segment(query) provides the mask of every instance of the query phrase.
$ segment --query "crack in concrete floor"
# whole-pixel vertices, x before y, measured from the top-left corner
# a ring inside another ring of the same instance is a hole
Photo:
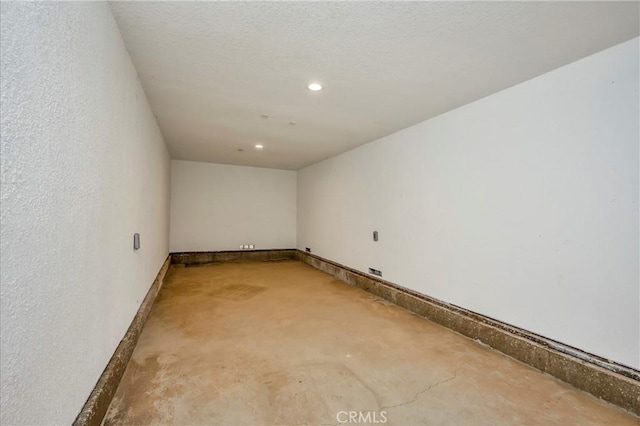
[[[387,406],[383,406],[379,408],[380,411],[385,410],[391,409],[403,406],[410,404],[415,403],[419,397],[421,395],[440,385],[451,381],[457,378],[457,373],[464,367],[460,365],[454,372],[453,376],[430,385],[424,389],[416,393],[412,399],[408,401],[401,403]]]
[[[408,405],[417,402],[419,396],[442,384],[449,382],[457,378],[457,374],[463,367],[463,365],[456,369],[451,377],[444,379],[432,384],[421,390],[416,393],[411,399],[404,402],[392,405],[382,406],[378,406],[377,410],[363,410],[370,412],[380,412]],[[324,424],[321,426],[338,426],[343,423],[338,422],[333,424]]]

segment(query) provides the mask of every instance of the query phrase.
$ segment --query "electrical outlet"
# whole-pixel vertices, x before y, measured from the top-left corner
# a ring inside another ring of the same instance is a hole
[[[254,247],[254,244],[250,244],[248,248],[250,249],[254,249],[255,245]]]

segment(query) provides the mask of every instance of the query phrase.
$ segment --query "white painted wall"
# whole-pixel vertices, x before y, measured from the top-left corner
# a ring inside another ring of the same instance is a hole
[[[170,252],[238,250],[241,244],[254,244],[256,249],[296,248],[296,172],[291,171],[196,162],[172,160],[171,194]]]
[[[168,253],[169,156],[107,3],[40,2],[1,2],[2,69],[1,94],[2,199],[1,212],[1,424],[70,424],[79,412],[130,323]],[[140,232],[142,247],[137,253],[132,250],[132,233]]]
[[[370,267],[380,269],[387,280],[628,365],[640,368],[639,219],[639,42],[637,38],[511,88],[299,171],[298,178],[298,247],[364,272]],[[379,230],[380,242],[372,242],[371,231]]]

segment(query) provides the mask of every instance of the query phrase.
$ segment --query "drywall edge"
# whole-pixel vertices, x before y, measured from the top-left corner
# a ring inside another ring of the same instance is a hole
[[[159,291],[162,286],[171,262],[171,255],[168,255],[130,325],[125,335],[117,347],[114,353],[87,400],[73,424],[75,426],[99,426],[103,419],[118,387],[152,307]]]
[[[384,280],[370,276],[340,264],[297,249],[295,258],[348,284],[356,286],[377,296],[470,338],[483,343],[507,355],[532,367],[549,374],[579,389],[640,416],[640,371],[602,358],[502,322],[438,300]]]

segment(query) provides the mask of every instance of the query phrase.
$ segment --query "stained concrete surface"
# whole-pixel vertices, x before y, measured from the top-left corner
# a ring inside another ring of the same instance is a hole
[[[545,372],[577,388],[640,416],[640,372],[577,350],[580,358],[568,355],[576,350],[532,333],[444,302],[412,291],[397,285],[308,253],[296,251],[295,258],[352,285],[362,289],[465,336],[483,343],[538,370]]]
[[[639,418],[462,336],[295,260],[278,262],[236,262],[187,267],[172,266],[146,324],[103,424],[312,425],[335,425],[349,420],[350,412],[361,413],[357,420],[398,425],[439,424],[625,424],[640,425]]]

